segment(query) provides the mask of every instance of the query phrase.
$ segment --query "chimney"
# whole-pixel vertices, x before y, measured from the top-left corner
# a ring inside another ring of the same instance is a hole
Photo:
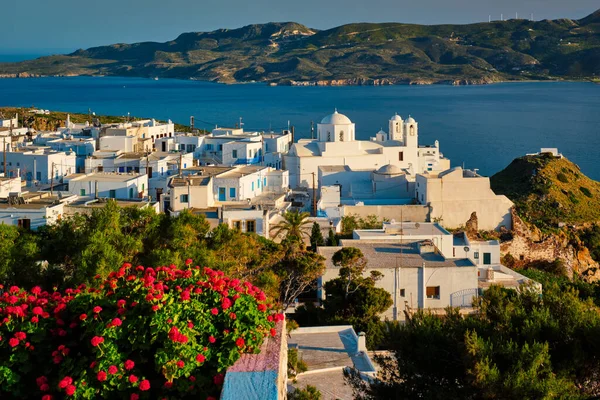
[[[365,332],[361,332],[358,334],[357,345],[357,353],[362,352],[366,353],[367,352],[366,341],[366,336]]]

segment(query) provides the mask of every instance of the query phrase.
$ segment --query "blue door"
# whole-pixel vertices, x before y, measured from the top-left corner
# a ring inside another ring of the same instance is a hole
[[[226,201],[226,188],[222,187],[219,187],[219,201]]]

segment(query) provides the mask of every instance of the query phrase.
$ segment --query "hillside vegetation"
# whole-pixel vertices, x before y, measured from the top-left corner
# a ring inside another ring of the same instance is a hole
[[[578,225],[600,222],[600,183],[589,178],[580,171],[578,166],[565,158],[556,158],[549,154],[519,157],[503,170],[492,176],[491,181],[492,189],[498,194],[504,194],[514,202],[518,213],[524,220],[533,224],[542,229],[550,229],[558,227],[559,222]]]
[[[230,83],[256,81],[286,84],[389,84],[404,83],[421,84],[440,83],[463,84],[529,79],[593,79],[600,74],[600,10],[580,20],[565,19],[536,21],[514,20],[464,25],[437,25],[429,26],[399,23],[356,23],[320,31],[293,22],[250,25],[239,29],[184,33],[174,40],[165,43],[147,42],[131,44],[117,44],[80,50],[68,55],[57,55],[16,63],[0,63],[0,76],[21,77],[47,75],[101,75],[197,79]]]

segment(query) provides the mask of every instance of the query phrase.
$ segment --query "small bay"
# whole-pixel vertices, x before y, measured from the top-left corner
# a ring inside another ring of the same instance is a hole
[[[194,115],[197,128],[212,129],[215,125],[232,126],[242,120],[246,130],[280,130],[288,127],[288,122],[296,128],[296,137],[310,137],[311,121],[317,122],[336,108],[355,122],[358,139],[368,139],[381,129],[387,130],[388,120],[395,112],[404,117],[413,116],[419,124],[419,141],[422,146],[439,140],[442,153],[456,165],[479,169],[480,174],[490,175],[502,169],[515,157],[538,151],[542,147],[558,147],[560,152],[580,166],[582,172],[594,179],[600,180],[600,157],[596,151],[600,144],[600,85],[580,82],[535,82],[505,83],[481,86],[422,86],[272,87],[262,84],[225,85],[198,81],[107,77],[50,77],[30,79],[0,79],[0,106],[34,107],[55,110],[87,113],[88,108],[98,114],[150,117],[189,124],[189,117]]]

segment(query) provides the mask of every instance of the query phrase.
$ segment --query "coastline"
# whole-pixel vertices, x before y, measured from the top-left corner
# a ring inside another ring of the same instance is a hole
[[[292,80],[280,82],[254,81],[225,81],[207,80],[193,77],[185,78],[170,78],[160,78],[160,80],[174,80],[183,81],[187,80],[194,81],[227,85],[246,85],[257,84],[272,87],[282,86],[305,87],[332,87],[355,86],[428,86],[435,85],[458,86],[480,86],[504,83],[556,83],[563,82],[582,83],[587,82],[600,85],[600,81],[596,81],[591,78],[573,79],[552,78],[544,79],[471,79],[467,78],[461,79],[441,79],[437,80],[429,79],[397,79],[393,78],[371,79],[358,78],[311,81],[296,81]],[[70,74],[48,75],[20,73],[16,74],[0,74],[0,79],[22,79],[55,78],[78,78],[82,77],[99,78],[133,78],[145,80],[154,80],[154,77],[108,75],[82,75]]]

